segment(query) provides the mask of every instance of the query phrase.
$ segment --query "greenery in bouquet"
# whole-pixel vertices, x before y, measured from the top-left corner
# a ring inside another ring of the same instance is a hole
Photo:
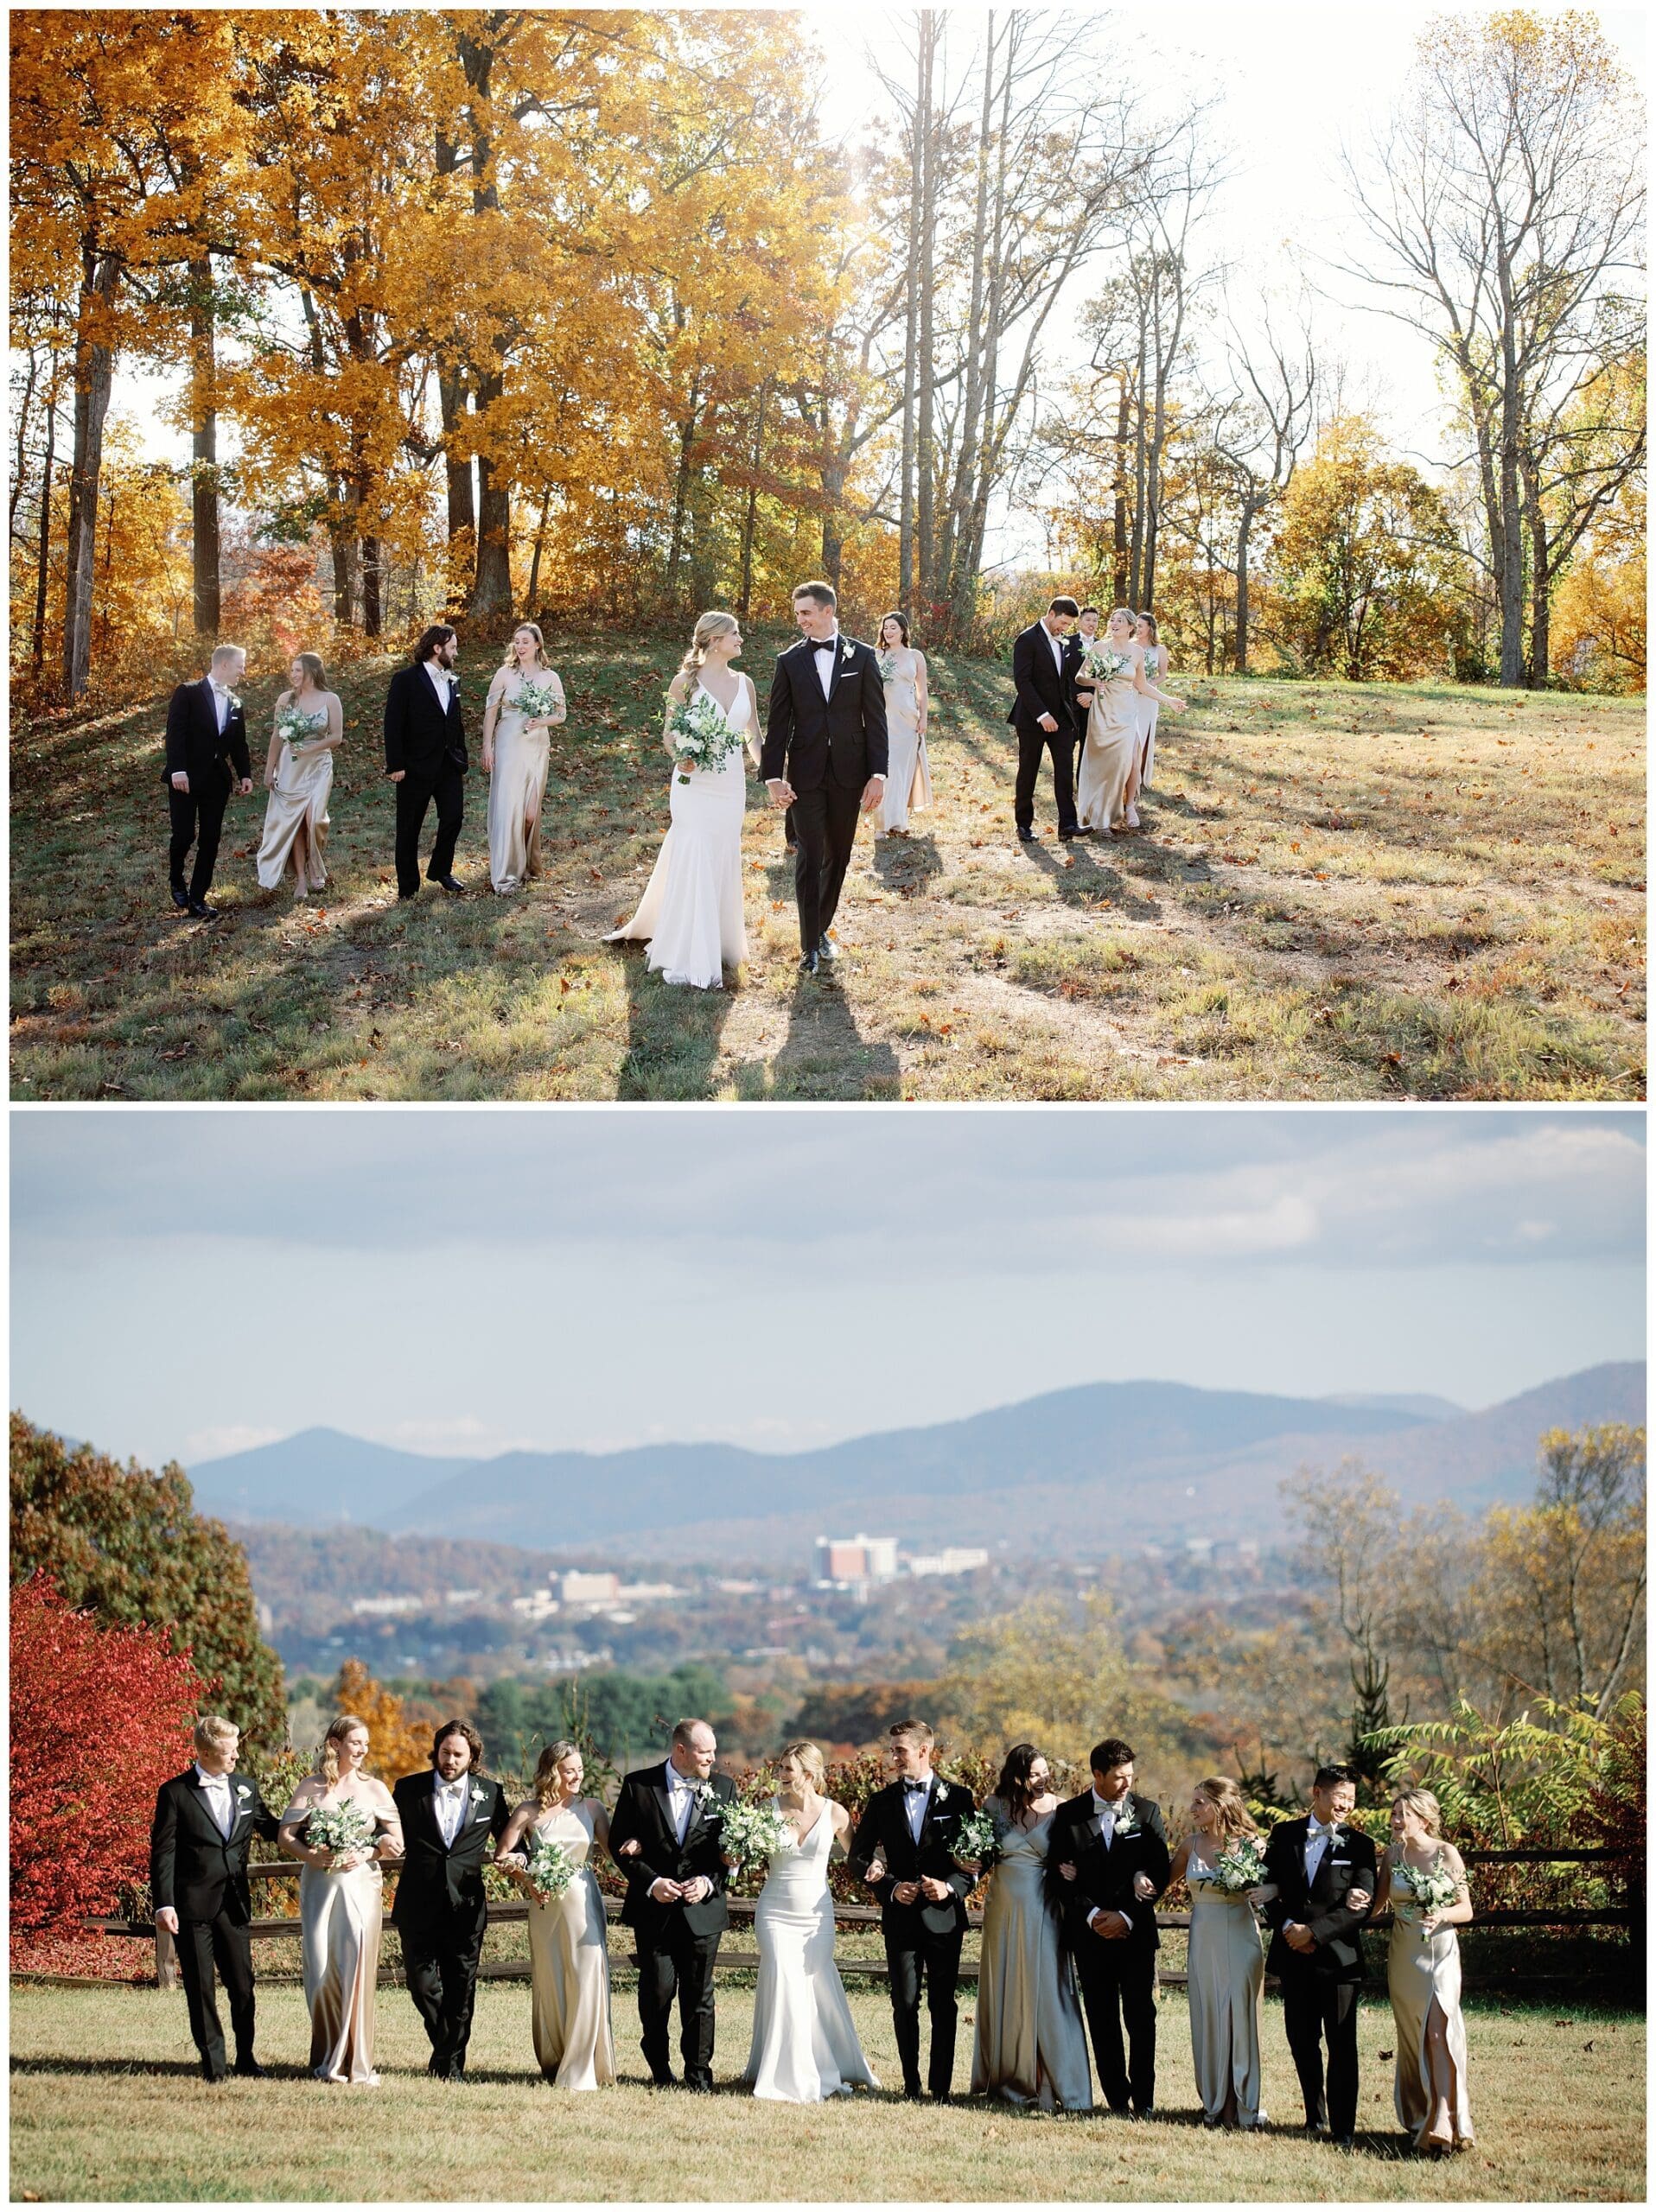
[[[1233,1837],[1214,1861],[1213,1878],[1218,1885],[1231,1894],[1241,1893],[1256,1887],[1265,1879],[1265,1849],[1264,1838],[1245,1834]]]
[[[1460,1891],[1456,1877],[1439,1866],[1424,1870],[1400,1860],[1392,1871],[1393,1910],[1404,1920],[1418,1920],[1430,1913],[1441,1913],[1455,1904]]]
[[[958,1825],[952,1847],[952,1856],[964,1868],[977,1865],[980,1872],[987,1872],[999,1856],[997,1824],[992,1813],[984,1808],[978,1808],[967,1814]]]
[[[328,716],[325,709],[311,715],[291,704],[280,709],[276,717],[276,727],[278,736],[291,748],[296,749],[317,739],[326,729]]]
[[[549,1836],[535,1836],[526,1853],[526,1878],[541,1902],[552,1902],[564,1895],[579,1870],[566,1847]]]
[[[764,1861],[793,1840],[790,1825],[768,1801],[749,1797],[737,1797],[724,1807],[719,1836],[724,1854],[744,1866]]]
[[[530,679],[523,682],[511,703],[532,721],[551,717],[556,711],[561,702],[559,689],[551,682],[544,679]]]
[[[309,1815],[305,1832],[307,1844],[312,1848],[328,1850],[335,1868],[352,1853],[373,1851],[378,1833],[373,1817],[353,1799],[347,1798],[330,1805],[315,1807]]]
[[[1085,646],[1082,656],[1081,672],[1091,681],[1107,681],[1126,673],[1130,665],[1129,658],[1105,645],[1096,642]]]
[[[679,783],[689,783],[691,776],[681,772],[687,768],[717,769],[741,746],[741,737],[716,702],[700,690],[690,701],[671,703],[666,732],[674,759],[680,766]]]

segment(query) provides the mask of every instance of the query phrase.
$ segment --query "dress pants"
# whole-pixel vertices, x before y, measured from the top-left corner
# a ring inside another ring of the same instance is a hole
[[[406,1985],[424,2025],[432,2048],[428,2071],[443,2077],[462,2074],[474,2011],[477,1974],[485,1927],[484,1918],[469,1910],[398,1927]]]
[[[457,765],[445,755],[434,766],[407,769],[402,782],[393,786],[396,793],[395,857],[398,889],[404,895],[413,895],[419,888],[418,843],[428,810],[435,799],[437,817],[437,832],[426,873],[431,880],[449,875],[463,817],[464,789],[462,774]]]
[[[723,1930],[703,1936],[693,1934],[679,1915],[650,1942],[639,1936],[639,2009],[642,2031],[640,2046],[653,2080],[663,2082],[672,2078],[669,2041],[674,1999],[678,2001],[685,2082],[710,2084],[715,2037],[714,1968]]]
[[[251,2060],[254,2054],[255,2004],[251,1944],[246,1925],[221,1912],[210,1921],[181,1920],[175,1944],[181,1976],[185,1988],[191,2035],[201,2056],[204,2075],[209,2080],[221,2079],[226,2072],[226,2045],[215,2000],[214,1972],[222,1980],[229,2003],[238,2062]]]
[[[797,792],[792,810],[799,847],[796,861],[796,887],[802,951],[814,953],[832,922],[854,845],[861,805],[861,786],[846,787],[830,782],[811,791]]]
[[[1021,829],[1033,828],[1035,784],[1044,754],[1050,751],[1059,830],[1073,830],[1078,826],[1074,792],[1074,731],[1062,728],[1054,733],[1017,728],[1019,754],[1015,794],[1015,824]]]
[[[931,2034],[927,2085],[934,2096],[947,2096],[952,2083],[957,2025],[957,1989],[963,1932],[958,1929],[938,1934],[921,1926],[915,1929],[884,1929],[884,1944],[889,1967],[895,2029],[906,2090],[917,2093],[920,2086],[920,2008],[924,1980]]]
[[[1103,2095],[1111,2110],[1148,2112],[1154,2105],[1156,2027],[1155,1950],[1125,1939],[1105,1941],[1087,1929],[1082,1931],[1075,1957],[1083,2003]]]
[[[1323,2038],[1327,2044],[1326,2108],[1329,2132],[1336,2138],[1355,2132],[1359,2088],[1357,2004],[1360,1985],[1311,1972],[1283,1978],[1284,2028],[1299,2077],[1308,2122],[1322,2119],[1324,2107]]]
[[[199,903],[205,899],[212,883],[229,791],[223,768],[215,761],[209,769],[190,774],[190,791],[182,793],[169,782],[168,791],[171,828],[169,860],[170,885],[173,891]],[[195,846],[195,861],[188,884],[183,871],[193,842]]]

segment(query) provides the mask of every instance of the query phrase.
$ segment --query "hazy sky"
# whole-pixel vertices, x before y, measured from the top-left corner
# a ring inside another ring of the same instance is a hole
[[[1085,1381],[1144,1377],[1299,1394],[1432,1391],[1475,1407],[1644,1345],[1643,1117],[1634,1112],[1184,1108],[1137,1109],[22,1109],[12,1112],[12,1402],[36,1421],[146,1459],[202,1458],[318,1423],[438,1453],[719,1438],[780,1450],[963,1414]]]

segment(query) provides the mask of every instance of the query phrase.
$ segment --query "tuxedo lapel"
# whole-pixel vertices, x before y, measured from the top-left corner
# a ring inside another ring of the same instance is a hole
[[[663,1828],[669,1845],[675,1850],[681,1848],[672,1813],[671,1791],[666,1778],[667,1769],[665,1763],[653,1785]],[[690,1831],[687,1825],[686,1836]]]
[[[837,634],[828,695],[828,702],[831,706],[838,685],[844,658],[846,642],[842,634]]]

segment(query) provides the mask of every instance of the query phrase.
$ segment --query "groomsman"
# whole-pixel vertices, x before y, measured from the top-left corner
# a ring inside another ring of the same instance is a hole
[[[1090,1754],[1092,1788],[1060,1806],[1054,1817],[1048,1852],[1048,1882],[1061,1917],[1064,1942],[1074,1958],[1102,2092],[1112,2111],[1146,2119],[1154,2107],[1156,2025],[1156,1964],[1159,1940],[1155,1908],[1169,1879],[1170,1860],[1162,1814],[1155,1802],[1132,1793],[1136,1754],[1121,1738],[1105,1738]]]
[[[395,857],[399,899],[415,899],[420,886],[418,845],[428,809],[436,804],[438,827],[426,874],[453,895],[464,888],[453,874],[454,855],[463,818],[464,779],[469,766],[457,679],[452,673],[458,651],[456,632],[451,626],[436,623],[424,631],[416,648],[413,664],[398,671],[388,688],[384,720],[386,774],[396,787]]]
[[[1378,1866],[1373,1843],[1348,1823],[1356,1802],[1355,1776],[1347,1766],[1328,1765],[1318,1769],[1312,1787],[1310,1816],[1277,1823],[1266,1843],[1264,1881],[1276,1886],[1277,1897],[1264,1906],[1264,1918],[1274,1931],[1265,1965],[1282,1987],[1284,2026],[1301,2083],[1308,2134],[1328,2131],[1340,2147],[1353,2147],[1359,2099],[1358,1998],[1364,1971],[1360,1929],[1373,1911]],[[1328,2052],[1325,2099],[1322,2045]]]
[[[932,2034],[927,2082],[933,2098],[946,2101],[952,2092],[957,2024],[956,1993],[962,1942],[968,1919],[964,1901],[977,1878],[957,1865],[952,1848],[960,1821],[974,1808],[971,1792],[962,1785],[949,1783],[933,1770],[933,1731],[924,1722],[908,1720],[891,1726],[887,1755],[894,1781],[869,1797],[849,1853],[851,1870],[879,1898],[896,2037],[906,2097],[920,2097],[920,1998],[925,1983]]]
[[[462,1719],[446,1721],[434,1737],[430,1770],[401,1777],[392,1791],[405,1847],[391,1917],[400,1938],[405,1982],[432,2046],[427,2071],[440,2079],[463,2077],[487,1912],[483,1878],[484,1861],[507,1824],[510,1811],[501,1784],[476,1772],[484,1749],[479,1733]]]
[[[1051,599],[1047,613],[1015,639],[1012,661],[1015,700],[1007,719],[1018,734],[1019,755],[1015,792],[1015,823],[1020,842],[1034,842],[1034,798],[1042,754],[1050,752],[1060,836],[1066,839],[1080,835],[1073,790],[1073,751],[1076,731],[1073,677],[1080,655],[1067,636],[1079,612],[1073,598],[1061,594]]]
[[[672,2086],[669,2038],[675,1994],[678,2000],[685,2087],[695,2092],[711,2092],[715,2027],[714,1973],[720,1938],[729,1921],[724,1891],[728,1875],[721,1840],[721,1815],[736,1792],[729,1777],[712,1773],[717,1748],[714,1732],[704,1720],[686,1719],[675,1725],[666,1762],[628,1775],[623,1780],[610,1821],[608,1849],[628,1882],[621,1917],[637,1938],[641,2048],[655,2086]]]
[[[254,1835],[274,1843],[279,1823],[265,1808],[255,1777],[236,1769],[239,1730],[220,1715],[199,1718],[194,1729],[194,1764],[158,1791],[150,1840],[150,1883],[156,1926],[174,1936],[188,2002],[189,2025],[208,2082],[221,2082],[226,2075],[226,2044],[215,2000],[215,1967],[229,2000],[236,2050],[235,2073],[257,2077],[264,2072],[254,2056],[255,2003],[249,1926],[252,1916],[246,1872],[248,1849]]]
[[[1080,675],[1081,662],[1086,648],[1096,642],[1101,620],[1100,610],[1090,605],[1081,608],[1075,631],[1067,641],[1071,676],[1071,701],[1076,732],[1078,773],[1080,748],[1084,747],[1087,718],[1097,684]]]
[[[169,859],[171,896],[175,907],[199,918],[212,918],[215,911],[207,905],[227,799],[233,788],[244,798],[252,791],[252,770],[243,707],[235,692],[245,670],[245,654],[240,647],[223,644],[214,647],[207,676],[175,688],[170,699],[166,728],[163,779],[167,786],[171,827]],[[187,884],[184,871],[192,844],[197,849],[194,865]]]

